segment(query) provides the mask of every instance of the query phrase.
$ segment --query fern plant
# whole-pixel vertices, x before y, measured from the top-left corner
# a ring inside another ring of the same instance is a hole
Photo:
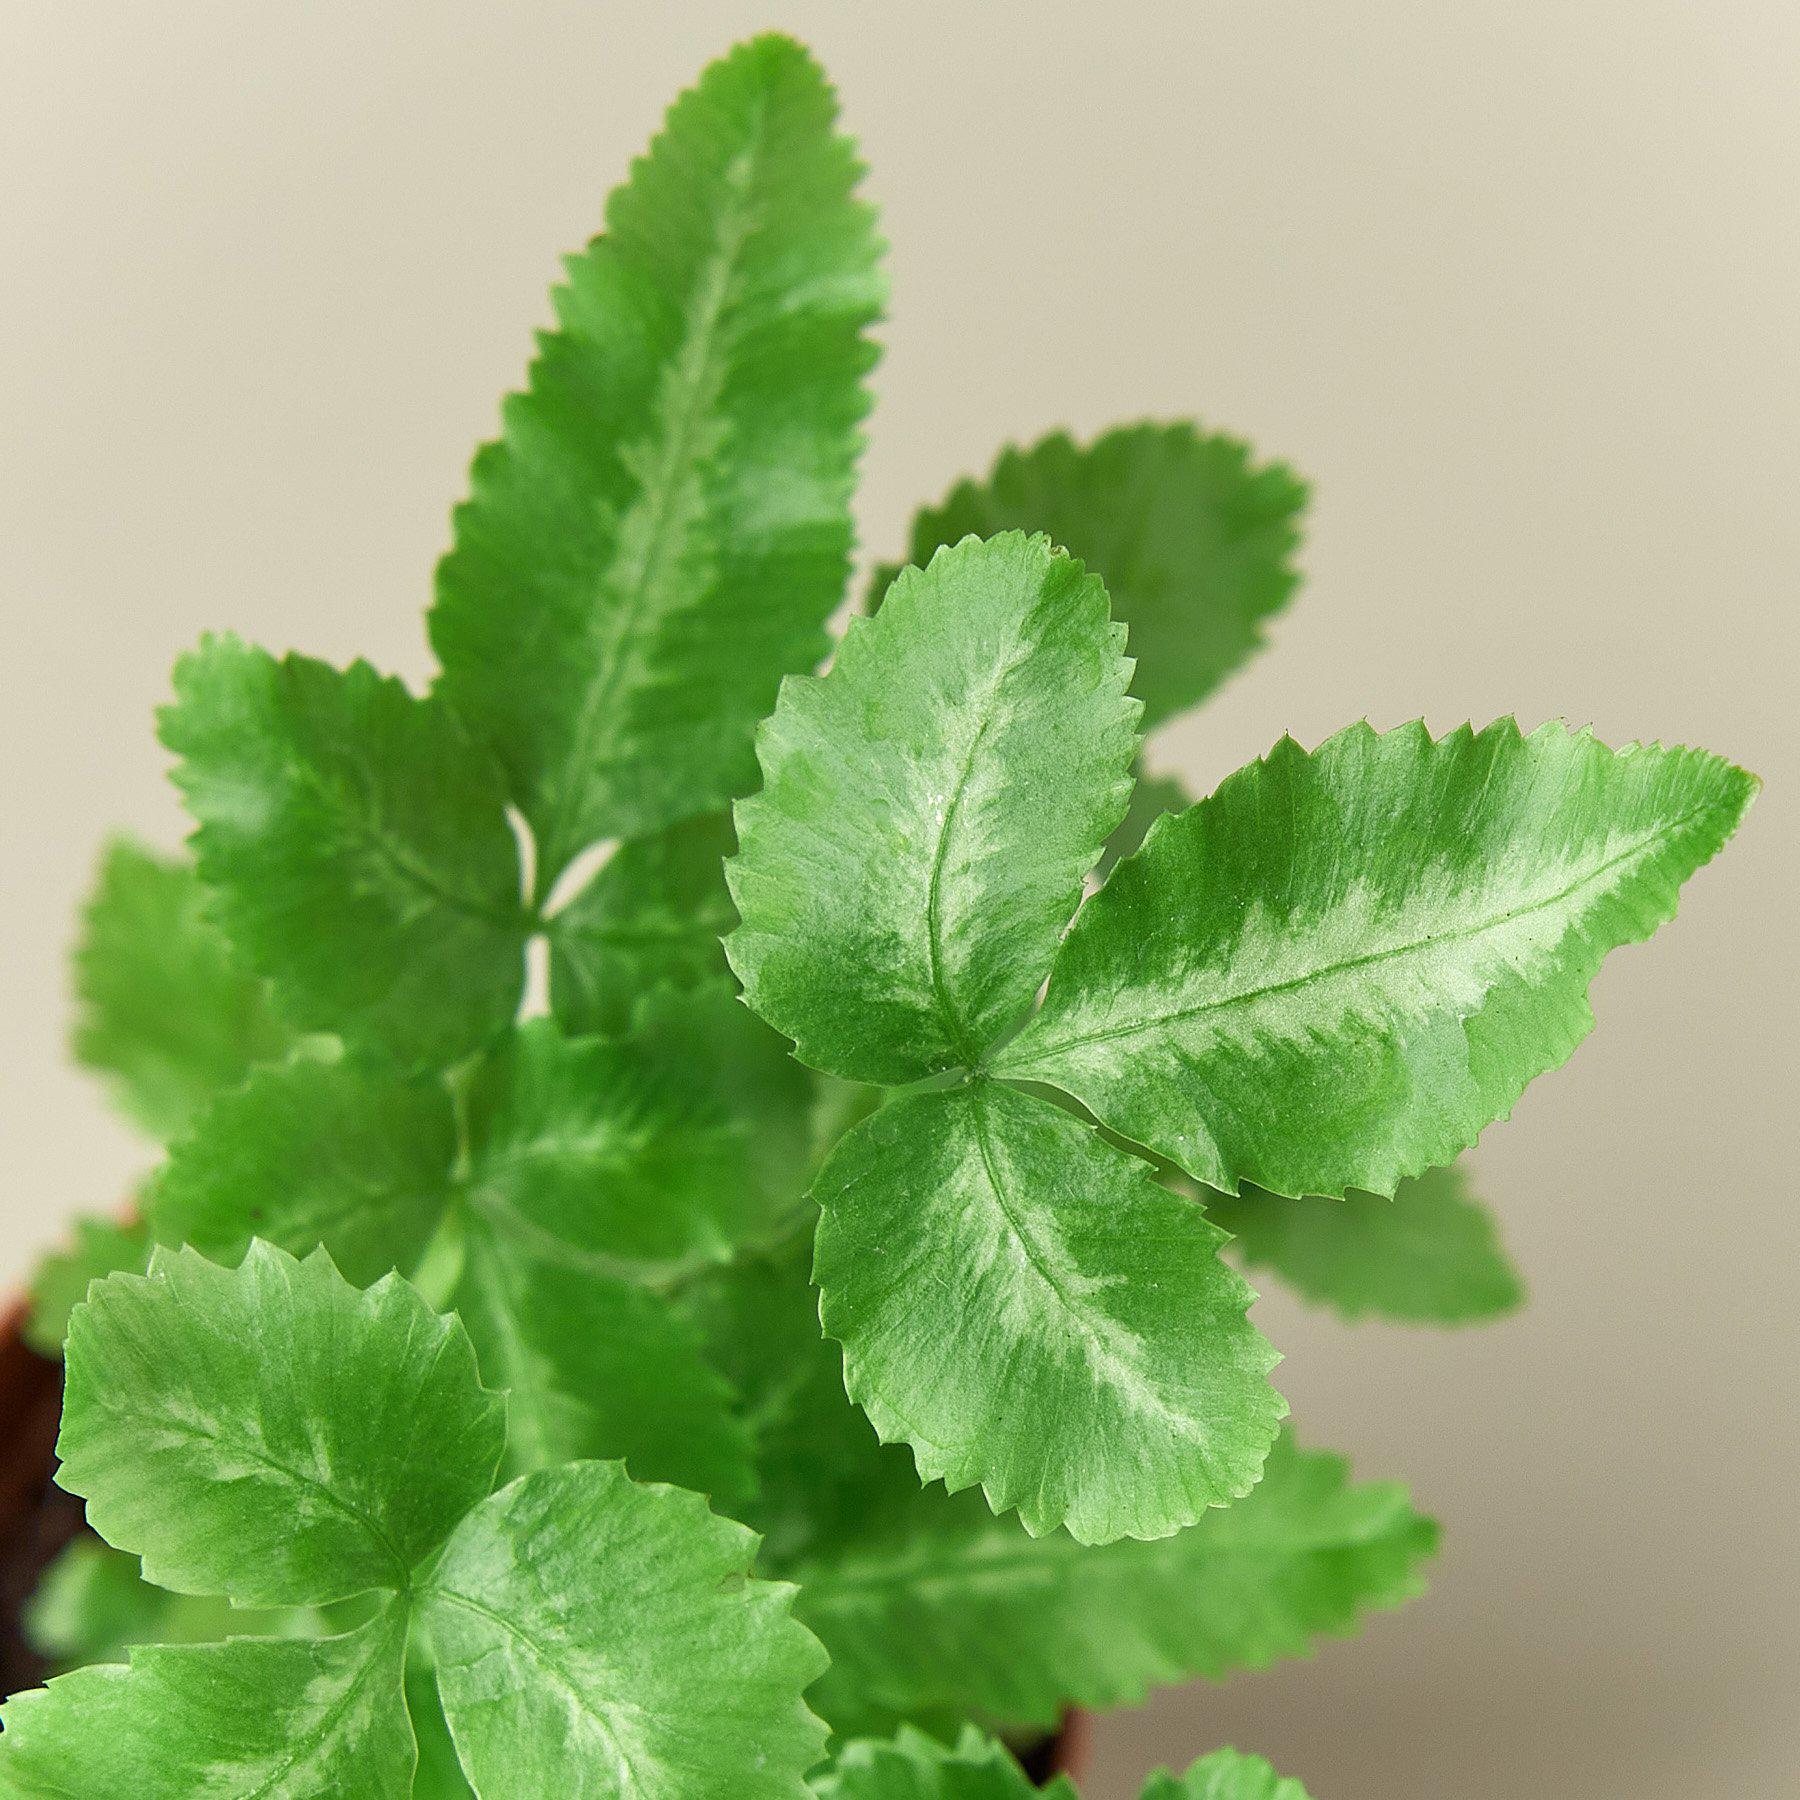
[[[1156,1684],[1268,1665],[1415,1593],[1437,1533],[1404,1494],[1294,1440],[1240,1264],[1260,1264],[1348,1316],[1474,1321],[1513,1307],[1520,1285],[1454,1161],[1590,1028],[1585,990],[1607,949],[1649,934],[1750,803],[1754,780],[1705,751],[1602,745],[1580,730],[1346,730],[1309,753],[1288,739],[1198,804],[1142,768],[1144,735],[1197,703],[1249,655],[1292,590],[1303,485],[1194,425],[1145,425],[1013,451],[915,521],[908,569],[883,569],[825,662],[850,573],[852,484],[883,291],[875,223],[824,77],[799,46],[771,36],[733,51],[680,100],[556,294],[557,322],[475,466],[430,614],[433,689],[212,637],[179,663],[160,729],[196,827],[189,860],[113,845],[82,930],[77,1049],[166,1148],[130,1223],[86,1222],[36,1282],[33,1336],[66,1361],[59,1473],[94,1528],[48,1571],[27,1626],[60,1675],[5,1706],[0,1793],[36,1796],[585,1796],[978,1800],[1030,1791],[1012,1750],[1076,1707],[1136,1703]],[[1225,1750],[1145,1788],[1146,1800],[1304,1800],[1259,1760]],[[547,1006],[526,1001],[531,946],[547,947]]]

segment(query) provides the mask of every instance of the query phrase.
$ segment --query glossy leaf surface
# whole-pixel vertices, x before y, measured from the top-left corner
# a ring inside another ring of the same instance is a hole
[[[1269,1456],[1263,1478],[1247,1497],[1168,1538],[1083,1547],[1061,1531],[1034,1540],[966,1495],[951,1500],[928,1491],[899,1506],[873,1481],[877,1509],[865,1527],[819,1544],[786,1570],[801,1584],[800,1614],[827,1647],[833,1662],[813,1701],[838,1731],[880,1730],[905,1718],[986,1718],[1019,1730],[1048,1728],[1069,1703],[1095,1709],[1139,1704],[1153,1688],[1203,1676],[1212,1679],[1310,1653],[1317,1639],[1353,1631],[1364,1611],[1395,1606],[1421,1592],[1420,1568],[1436,1545],[1437,1530],[1393,1483],[1353,1484],[1342,1458],[1297,1448],[1285,1435]]]
[[[756,1489],[739,1515],[763,1536],[761,1566],[785,1577],[894,1514],[908,1515],[923,1492],[910,1453],[903,1445],[881,1445],[867,1416],[845,1393],[841,1348],[822,1334],[811,1277],[811,1224],[783,1245],[712,1270],[684,1287],[679,1301],[702,1333],[708,1357],[736,1389],[752,1438]],[[962,1498],[991,1518],[979,1494]]]
[[[484,1380],[508,1393],[508,1469],[520,1472],[586,1458],[622,1458],[639,1481],[669,1481],[707,1495],[723,1510],[734,1513],[753,1483],[746,1430],[734,1413],[731,1390],[702,1355],[698,1332],[658,1292],[615,1277],[534,1255],[512,1238],[476,1222],[466,1243],[464,1272],[453,1302],[475,1345]]]
[[[735,845],[728,816],[714,814],[691,820],[650,837],[620,845],[581,892],[553,918],[550,927],[552,1008],[557,1019],[570,1033],[621,1032],[628,1028],[638,998],[663,985],[685,990],[714,978],[729,978],[720,941],[737,921],[725,882],[722,862]]]
[[[866,334],[884,299],[873,212],[853,196],[861,170],[852,144],[835,132],[835,99],[818,65],[793,41],[767,35],[714,64],[670,112],[663,131],[607,205],[605,233],[571,260],[526,390],[506,403],[501,440],[478,453],[430,624],[444,692],[498,750],[538,844],[540,893],[583,846],[609,837],[638,837],[724,801],[754,780],[751,735],[785,672],[814,666],[826,649],[825,622],[842,597],[852,536],[849,503],[874,350]]]
[[[789,681],[757,741],[765,785],[736,809],[740,853],[726,868],[742,923],[726,944],[751,1006],[795,1043],[802,1061],[850,1079],[899,1084],[957,1065],[975,1066],[991,1039],[1028,1009],[1105,840],[1125,812],[1137,740],[1123,630],[1109,621],[1103,585],[1043,539],[1010,534],[987,543],[965,541],[899,578],[876,617],[852,622],[829,675]]]
[[[451,1539],[423,1597],[444,1707],[464,1768],[484,1800],[541,1800],[549,1794],[625,1800],[798,1800],[825,1735],[800,1698],[825,1661],[814,1639],[789,1617],[791,1590],[749,1579],[754,1535],[711,1514],[694,1494],[630,1483],[620,1465],[587,1462],[524,1476],[474,1510]]]
[[[992,1083],[896,1100],[845,1137],[813,1189],[821,1208],[815,1269],[825,1330],[844,1345],[846,1384],[884,1437],[912,1445],[923,1480],[942,1478],[953,1492],[979,1482],[995,1510],[1014,1508],[1036,1533],[1063,1523],[1080,1540],[1162,1536],[1250,1489],[1285,1407],[1266,1379],[1276,1356],[1244,1317],[1250,1289],[1216,1257],[1222,1237],[1194,1204],[1154,1184],[1145,1168],[1047,1101]]]
[[[1083,1547],[1060,1530],[1032,1540],[1012,1516],[995,1517],[978,1493],[921,1488],[905,1447],[879,1445],[867,1418],[845,1395],[835,1346],[821,1337],[801,1258],[788,1251],[710,1274],[702,1302],[710,1349],[740,1391],[756,1431],[758,1494],[746,1519],[767,1533],[762,1566],[800,1585],[796,1611],[827,1647],[833,1664],[809,1698],[840,1734],[880,1733],[907,1719],[942,1724],[977,1717],[1024,1733],[1049,1727],[1067,1703],[1097,1708],[1136,1703],[1157,1686],[1307,1654],[1316,1638],[1350,1632],[1364,1611],[1395,1606],[1415,1594],[1438,1533],[1395,1484],[1352,1484],[1344,1461],[1279,1439],[1250,1495],[1167,1539]]]
[[[457,1059],[514,1016],[522,990],[524,923],[517,849],[506,819],[498,771],[438,699],[419,699],[359,661],[343,672],[299,655],[276,659],[231,637],[209,638],[175,667],[176,701],[159,716],[163,743],[181,759],[175,778],[199,827],[192,840],[214,918],[247,963],[272,980],[279,1005],[296,1026],[376,1041],[405,1063],[439,1066]]]
[[[1585,991],[1608,949],[1646,937],[1674,911],[1678,886],[1726,841],[1755,791],[1755,779],[1706,752],[1635,745],[1619,752],[1557,724],[1524,737],[1506,720],[1477,734],[1465,728],[1434,742],[1419,724],[1382,734],[1355,725],[1309,754],[1287,739],[1199,805],[1162,822],[1084,909],[1061,950],[1043,1008],[993,1062],[999,1073],[1049,1082],[1079,1099],[1106,1125],[1214,1187],[1234,1192],[1243,1179],[1288,1195],[1393,1192],[1397,1180],[1453,1159],[1511,1107],[1533,1077],[1562,1063],[1593,1024]]]
[[[289,1800],[328,1795],[402,1796],[410,1792],[415,1746],[401,1696],[405,1633],[403,1614],[396,1608],[350,1634],[318,1641],[244,1639],[216,1645],[135,1648],[128,1666],[108,1664],[81,1669],[8,1701],[0,1748],[0,1792],[24,1800],[236,1800],[247,1795]]]
[[[321,1253],[303,1263],[259,1242],[236,1270],[222,1269],[191,1251],[158,1251],[147,1276],[115,1275],[98,1284],[70,1322],[58,1482],[87,1500],[89,1521],[111,1544],[140,1554],[146,1576],[158,1585],[260,1605],[318,1603],[374,1588],[405,1588],[413,1568],[489,1488],[504,1442],[503,1402],[477,1382],[474,1357],[460,1324],[431,1313],[413,1289],[391,1277],[364,1293],[349,1286]]]
[[[1042,1789],[1033,1784],[1003,1745],[970,1729],[953,1748],[910,1728],[887,1742],[861,1741],[845,1747],[828,1773],[815,1783],[815,1792],[824,1800],[1029,1800],[1043,1792],[1059,1800],[1077,1800],[1076,1790],[1065,1776]]]
[[[407,1077],[379,1058],[326,1062],[303,1058],[257,1070],[241,1088],[214,1101],[175,1149],[147,1194],[146,1210],[160,1242],[191,1245],[213,1260],[236,1261],[256,1236],[300,1257],[323,1245],[352,1285],[367,1285],[390,1271],[412,1273],[445,1207],[457,1139],[449,1095],[437,1077]]]
[[[530,1020],[482,1066],[468,1097],[472,1165],[466,1183],[470,1203],[492,1226],[545,1258],[607,1274],[664,1272],[723,1257],[762,1229],[771,1213],[794,1197],[757,1179],[754,1153],[760,1121],[679,1057],[668,1054],[653,1032],[632,1040],[566,1037],[550,1020]],[[728,1027],[738,1025],[734,1004],[720,996]]]
[[[1140,848],[1152,825],[1164,814],[1183,810],[1192,803],[1180,781],[1172,777],[1139,774],[1126,816],[1109,839],[1098,870],[1102,880],[1109,875],[1118,862]]]

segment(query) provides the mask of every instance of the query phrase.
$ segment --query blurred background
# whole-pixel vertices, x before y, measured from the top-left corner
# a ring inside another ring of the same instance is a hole
[[[1703,742],[1759,770],[1769,786],[1730,853],[1692,883],[1678,921],[1599,979],[1599,1033],[1480,1145],[1472,1164],[1533,1290],[1526,1313],[1471,1336],[1339,1325],[1275,1296],[1258,1308],[1303,1432],[1372,1476],[1403,1475],[1448,1528],[1430,1597],[1304,1665],[1168,1696],[1100,1727],[1088,1800],[1134,1795],[1142,1772],[1225,1740],[1268,1754],[1325,1800],[1789,1799],[1800,1790],[1795,1121],[1800,469],[1800,10],[1789,0],[1381,0],[1380,5],[905,3],[612,5],[595,0],[311,0],[304,6],[9,0],[0,23],[0,681],[5,1191],[0,1286],[12,1287],[70,1214],[120,1198],[143,1155],[65,1058],[65,944],[103,832],[121,826],[172,846],[182,831],[150,725],[171,658],[205,627],[423,675],[421,611],[469,452],[522,372],[549,282],[678,88],[738,36],[777,25],[808,38],[834,73],[887,220],[894,294],[860,515],[868,558],[898,551],[911,510],[1014,437],[1193,413],[1289,460],[1317,484],[1301,592],[1264,656],[1154,754],[1202,790],[1288,729],[1310,744],[1347,720],[1590,720],[1605,738]]]

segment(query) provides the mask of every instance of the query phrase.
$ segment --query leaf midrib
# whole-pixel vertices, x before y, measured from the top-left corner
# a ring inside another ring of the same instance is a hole
[[[454,1588],[437,1585],[428,1590],[430,1597],[462,1608],[487,1621],[520,1644],[543,1670],[547,1671],[569,1696],[581,1713],[593,1720],[608,1742],[631,1793],[644,1796],[650,1795],[633,1760],[626,1754],[610,1717],[595,1708],[560,1659],[517,1621]],[[630,1710],[646,1710],[627,1702],[614,1702]]]
[[[1069,1290],[1045,1261],[1011,1204],[996,1167],[986,1127],[984,1094],[979,1086],[973,1090],[970,1102],[974,1134],[990,1191],[1012,1237],[1063,1310],[1077,1326],[1116,1392],[1128,1397],[1133,1409],[1146,1411],[1159,1418],[1191,1442],[1195,1459],[1207,1481],[1221,1485],[1198,1420],[1171,1404],[1143,1373],[1124,1358],[1109,1340],[1108,1327],[1117,1327],[1117,1322],[1087,1306]]]
[[[654,473],[640,493],[651,502],[650,526],[643,549],[597,646],[598,677],[586,687],[564,762],[565,779],[559,782],[540,838],[541,860],[538,879],[540,905],[579,845],[563,841],[573,818],[578,818],[596,761],[595,743],[624,675],[627,644],[640,627],[645,607],[667,560],[679,511],[674,501],[682,467],[692,461],[691,445],[714,401],[712,375],[718,355],[718,331],[736,278],[738,261],[754,227],[750,197],[757,183],[767,123],[766,99],[754,95],[744,146],[726,170],[727,191],[713,244],[694,285],[700,304],[689,313],[685,341],[672,366],[673,414]]]
[[[992,719],[991,712],[984,714],[970,742],[940,824],[928,879],[926,914],[926,955],[933,996],[951,1048],[966,1066],[972,1066],[979,1054],[979,1046],[974,1046],[952,996],[945,967],[942,914],[942,880],[949,846],[978,754]],[[1003,677],[997,677],[985,697],[991,707]]]
[[[623,1252],[608,1252],[586,1248],[528,1217],[493,1190],[477,1181],[458,1190],[461,1198],[493,1231],[495,1239],[562,1270],[627,1282],[661,1292],[715,1264],[719,1253],[704,1246],[694,1246],[672,1257],[639,1257]]]
[[[1469,926],[1453,928],[1320,967],[1280,981],[1164,1011],[1105,1030],[1082,1032],[1029,1048],[1031,1053],[1003,1066],[1003,1073],[1014,1074],[1037,1067],[1069,1050],[1118,1040],[1173,1026],[1211,1012],[1225,1010],[1300,989],[1331,977],[1413,955],[1432,946],[1477,938],[1522,918],[1557,906],[1602,879],[1621,864],[1659,846],[1701,816],[1719,810],[1716,802],[1702,802],[1640,839],[1552,895],[1517,906]]]
[[[661,947],[666,945],[695,943],[711,947],[735,922],[721,911],[712,919],[671,917],[666,921],[637,920],[629,922],[615,918],[564,929],[556,939],[567,953],[578,951],[584,944],[595,943],[625,947]],[[715,923],[718,930],[708,929]]]
[[[962,760],[962,765],[939,825],[928,878],[926,914],[926,959],[933,997],[949,1046],[965,1067],[975,1068],[986,1048],[972,1039],[955,1002],[945,965],[942,916],[942,881],[950,843],[974,770],[976,758],[993,722],[1000,695],[1016,671],[1028,661],[1036,648],[1020,629],[1004,657],[998,660],[978,695],[967,698],[964,707],[979,712],[979,722]]]
[[[525,922],[523,912],[507,908],[448,886],[424,861],[398,845],[376,822],[363,821],[360,836],[367,848],[388,865],[403,882],[449,909],[506,932],[522,935]]]
[[[320,1245],[336,1246],[340,1230],[382,1222],[390,1232],[428,1212],[434,1220],[440,1217],[450,1197],[446,1178],[428,1176],[378,1180],[357,1166],[337,1165],[294,1189],[300,1203],[289,1216],[292,1224],[304,1226]],[[261,1223],[260,1213],[250,1223]],[[250,1235],[273,1235],[251,1231]]]
[[[463,891],[449,884],[434,867],[390,830],[371,773],[359,767],[353,771],[353,779],[333,781],[322,771],[302,762],[298,771],[325,803],[340,806],[350,840],[389,868],[402,883],[451,910],[504,931],[523,934],[523,908],[496,903],[486,895]],[[435,703],[429,698],[415,704],[429,707]]]
[[[355,1700],[360,1697],[387,1643],[378,1638],[339,1698],[317,1723],[308,1740],[296,1745],[284,1761],[244,1795],[243,1800],[259,1800],[280,1792],[277,1785],[296,1769],[304,1759],[312,1756],[325,1746]],[[385,1614],[365,1628],[372,1631],[378,1624],[391,1632],[394,1628],[391,1620]]]
[[[233,1451],[285,1478],[318,1494],[330,1507],[359,1524],[389,1557],[396,1573],[394,1591],[405,1591],[410,1581],[411,1567],[383,1526],[374,1517],[333,1490],[317,1478],[284,1463],[257,1446],[197,1422],[166,1414],[150,1415],[153,1421],[172,1431]],[[142,1415],[131,1415],[134,1426],[147,1422]]]

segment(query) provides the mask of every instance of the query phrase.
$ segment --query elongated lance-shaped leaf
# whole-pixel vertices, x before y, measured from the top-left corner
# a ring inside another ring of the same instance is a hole
[[[1352,1632],[1366,1611],[1396,1606],[1421,1591],[1420,1569],[1436,1544],[1437,1528],[1413,1509],[1403,1488],[1387,1483],[1353,1485],[1342,1458],[1300,1449],[1285,1435],[1270,1454],[1262,1479],[1247,1497],[1168,1538],[1083,1547],[1062,1531],[1033,1539],[963,1495],[949,1499],[929,1489],[898,1506],[884,1480],[871,1485],[878,1509],[863,1530],[839,1533],[782,1568],[801,1584],[800,1615],[826,1646],[832,1666],[812,1696],[816,1708],[841,1732],[879,1731],[905,1719],[984,1718],[1020,1731],[1048,1728],[1067,1704],[1099,1709],[1140,1703],[1154,1688],[1199,1677],[1212,1679],[1310,1653],[1317,1639]]]
[[[1225,435],[1204,433],[1190,422],[1143,423],[1117,427],[1084,446],[1059,431],[1026,448],[1005,449],[985,480],[959,482],[940,506],[923,509],[914,523],[909,560],[923,565],[939,546],[1007,530],[1043,532],[1083,561],[1107,583],[1115,617],[1127,623],[1137,665],[1131,690],[1143,700],[1146,732],[1198,703],[1261,645],[1263,622],[1286,603],[1299,580],[1292,565],[1307,488],[1282,464],[1254,464],[1248,446]],[[876,578],[878,595],[896,573],[886,569]]]
[[[1297,1780],[1281,1777],[1265,1759],[1226,1748],[1199,1760],[1180,1777],[1164,1771],[1152,1776],[1140,1795],[1140,1800],[1309,1800],[1306,1791]]]
[[[853,196],[861,171],[852,143],[835,133],[835,99],[820,69],[796,43],[770,35],[740,46],[676,103],[661,134],[606,206],[606,233],[573,259],[525,391],[506,403],[501,440],[478,453],[430,623],[445,692],[499,751],[538,846],[540,895],[583,846],[610,837],[638,837],[727,800],[755,779],[750,737],[784,673],[814,666],[828,647],[823,625],[842,597],[852,536],[849,503],[874,350],[866,332],[884,301],[874,211]]]
[[[716,978],[729,979],[720,940],[734,927],[737,917],[724,881],[723,860],[735,846],[728,815],[715,814],[688,821],[651,837],[620,845],[579,895],[549,920],[551,1003],[555,1017],[570,1033],[621,1032],[628,1028],[636,1001],[658,987],[690,988]]]
[[[236,965],[226,938],[203,917],[204,891],[190,860],[163,856],[127,840],[115,839],[106,849],[93,893],[83,910],[81,935],[73,961],[77,1008],[73,1052],[82,1064],[112,1076],[119,1100],[157,1138],[177,1137],[206,1102],[241,1081],[254,1064],[282,1056],[289,1036],[269,1011],[264,982]]]
[[[477,1219],[471,1223],[454,1304],[475,1345],[484,1380],[508,1391],[508,1469],[519,1472],[594,1457],[623,1458],[637,1480],[671,1481],[709,1496],[722,1509],[735,1514],[753,1485],[748,1434],[734,1410],[732,1391],[703,1355],[699,1332],[663,1295],[623,1279],[536,1255],[517,1239]]]
[[[255,1236],[301,1257],[323,1245],[350,1283],[363,1286],[391,1271],[412,1274],[446,1206],[457,1137],[448,1091],[436,1076],[407,1076],[377,1055],[330,1062],[301,1058],[255,1071],[243,1087],[214,1101],[175,1149],[146,1195],[146,1211],[159,1242],[190,1245],[216,1261],[237,1261]]]
[[[1494,1318],[1515,1309],[1524,1297],[1523,1283],[1500,1245],[1495,1220],[1471,1194],[1461,1169],[1435,1169],[1399,1184],[1392,1199],[1354,1192],[1341,1201],[1324,1198],[1288,1199],[1248,1186],[1237,1196],[1205,1193],[1207,1215],[1234,1235],[1233,1253],[1248,1266],[1270,1268],[1304,1297],[1352,1319],[1372,1316],[1399,1321],[1448,1325]]]
[[[1042,1790],[1029,1779],[1011,1754],[1002,1744],[970,1728],[953,1748],[913,1729],[903,1729],[890,1742],[861,1741],[845,1746],[827,1773],[815,1781],[814,1790],[821,1800],[1029,1800],[1046,1793],[1058,1800],[1078,1800],[1077,1791],[1067,1777],[1059,1777]]]
[[[237,1270],[222,1269],[189,1250],[156,1252],[148,1276],[115,1275],[97,1283],[69,1326],[58,1482],[87,1500],[89,1522],[114,1546],[139,1553],[149,1580],[182,1591],[225,1595],[249,1605],[316,1604],[374,1588],[405,1588],[413,1568],[489,1488],[504,1444],[504,1406],[478,1384],[473,1354],[460,1324],[432,1314],[414,1290],[391,1276],[364,1293],[349,1287],[322,1252],[302,1262],[257,1242]]]
[[[442,1701],[465,1770],[483,1800],[537,1800],[563,1794],[638,1800],[798,1800],[826,1735],[800,1699],[825,1662],[817,1643],[790,1616],[791,1589],[746,1579],[757,1541],[745,1528],[712,1516],[694,1494],[631,1484],[618,1464],[577,1463],[523,1477],[474,1510],[455,1533],[422,1592]]]
[[[943,1479],[951,1492],[979,1483],[994,1510],[1015,1509],[1034,1534],[1062,1525],[1083,1542],[1166,1535],[1251,1488],[1286,1407],[1266,1379],[1276,1355],[1244,1317],[1251,1291],[1216,1256],[1223,1237],[1194,1204],[1154,1184],[1147,1169],[1047,1100],[984,1082],[895,1101],[847,1135],[813,1189],[821,1208],[815,1265],[824,1329],[844,1346],[845,1383],[884,1439],[908,1442],[923,1480]]]
[[[0,1740],[0,1793],[24,1800],[99,1800],[128,1795],[147,1800],[195,1800],[195,1796],[391,1796],[411,1792],[415,1745],[402,1697],[406,1613],[392,1601],[374,1620],[346,1635],[314,1642],[243,1639],[216,1645],[133,1649],[129,1668],[103,1664],[65,1675],[9,1701]]]
[[[1636,745],[1614,753],[1585,732],[1550,724],[1526,738],[1510,720],[1434,740],[1416,723],[1385,734],[1355,725],[1309,754],[1288,739],[1191,810],[1161,822],[1085,908],[1062,946],[1043,1008],[992,1063],[1000,1074],[1045,1081],[1078,1098],[1101,1122],[1214,1187],[1233,1192],[1244,1179],[1281,1194],[1342,1196],[1351,1187],[1391,1196],[1398,1180],[1451,1160],[1508,1111],[1533,1077],[1563,1062],[1593,1024],[1585,993],[1607,950],[1645,937],[1674,911],[1678,886],[1725,843],[1755,792],[1755,779],[1705,751]]]
[[[23,1332],[30,1346],[46,1357],[60,1358],[71,1312],[85,1297],[92,1282],[113,1272],[141,1273],[150,1255],[149,1231],[141,1222],[122,1222],[106,1219],[77,1219],[72,1226],[69,1243],[46,1254],[35,1268],[29,1287],[29,1307]]]
[[[898,1084],[956,1065],[974,1066],[991,1040],[1030,1006],[1105,839],[1126,811],[1137,740],[1123,630],[1109,622],[1103,585],[1043,539],[1014,534],[942,550],[925,570],[903,574],[875,619],[853,621],[828,676],[790,680],[758,739],[765,786],[736,808],[741,851],[726,869],[743,923],[726,944],[751,1006],[796,1043],[801,1061],[851,1079]]]
[[[341,672],[298,655],[279,660],[225,636],[208,639],[176,665],[176,701],[159,716],[163,741],[181,760],[175,778],[199,827],[193,839],[201,875],[211,891],[210,912],[248,963],[273,980],[277,1002],[296,1025],[380,1042],[404,1063],[444,1066],[513,1018],[522,990],[525,927],[518,860],[497,771],[440,700],[418,699],[360,662]]]

